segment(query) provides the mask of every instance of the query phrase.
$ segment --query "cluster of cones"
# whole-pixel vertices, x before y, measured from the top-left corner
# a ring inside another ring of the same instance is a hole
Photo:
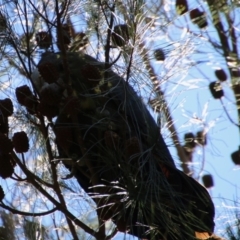
[[[11,153],[13,149],[18,153],[23,153],[28,151],[29,147],[28,137],[27,136],[25,132],[18,132],[14,133],[12,139],[9,139],[8,134],[9,127],[8,125],[9,119],[8,119],[13,113],[13,105],[11,99],[8,98],[0,100],[0,155],[0,176],[5,179],[11,177],[14,171],[14,166],[15,168],[16,164],[11,155]]]
[[[37,94],[34,94],[28,86],[24,85],[16,88],[16,96],[19,103],[24,106],[29,114],[34,115],[38,117],[46,116],[50,122],[54,117],[58,116],[60,112],[64,112],[67,114],[73,115],[80,109],[87,108],[91,108],[91,100],[89,100],[84,97],[81,98],[81,102],[75,95],[73,88],[68,84],[64,82],[64,77],[60,75],[61,70],[56,68],[51,62],[46,62],[38,66],[37,72],[37,81],[35,78],[35,89],[37,90]],[[98,69],[94,66],[90,64],[84,64],[80,69],[81,73],[85,80],[87,87],[91,88],[92,90],[99,85],[102,77]]]
[[[200,29],[205,28],[209,25],[208,24],[206,16],[206,13],[201,11],[199,8],[195,8],[190,11],[190,18],[193,24],[196,24]],[[182,15],[188,12],[189,10],[189,9],[188,5],[187,0],[177,0],[176,3],[176,12],[180,15]]]
[[[57,33],[56,37],[57,41],[56,42],[57,46],[60,51],[66,51],[72,48],[75,50],[81,50],[85,48],[88,44],[88,39],[87,35],[83,32],[76,32],[70,19],[68,17],[67,23],[61,23],[57,28]],[[49,49],[53,44],[53,39],[52,35],[50,31],[41,31],[36,34],[35,38],[37,46],[41,49]]]

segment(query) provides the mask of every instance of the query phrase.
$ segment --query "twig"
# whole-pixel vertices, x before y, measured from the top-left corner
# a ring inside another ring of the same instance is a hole
[[[141,48],[142,50],[141,54],[144,61],[146,65],[146,69],[148,70],[154,89],[154,90],[158,97],[162,102],[161,101],[163,111],[168,123],[167,125],[170,132],[171,132],[171,136],[174,144],[177,150],[177,152],[181,162],[182,162],[181,166],[185,174],[189,175],[193,174],[192,173],[188,166],[188,159],[185,154],[182,146],[181,145],[178,137],[176,128],[175,128],[173,119],[171,115],[170,110],[167,104],[163,93],[159,84],[159,81],[155,73],[153,68],[150,63],[147,53],[147,52],[143,44],[141,44]]]
[[[59,202],[46,191],[36,182],[34,177],[33,173],[28,170],[21,162],[14,152],[11,152],[11,155],[27,177],[29,182],[42,194],[50,201],[55,205],[57,209],[66,215],[67,219],[69,219],[73,222],[78,226],[82,228],[82,229],[93,236],[98,236],[98,235],[94,230],[90,228],[78,219],[78,218],[68,211],[68,209]]]
[[[32,213],[20,211],[16,209],[14,209],[6,205],[2,202],[0,203],[0,207],[1,207],[13,213],[13,214],[17,214],[25,216],[30,216],[34,217],[47,215],[52,213],[56,211],[57,209],[56,207],[48,211],[40,213]]]
[[[56,27],[56,25],[54,24],[45,17],[35,6],[33,2],[32,4],[32,1],[29,1],[29,2],[33,8],[37,13],[40,17],[41,15],[41,18],[45,20],[46,23],[54,27]]]

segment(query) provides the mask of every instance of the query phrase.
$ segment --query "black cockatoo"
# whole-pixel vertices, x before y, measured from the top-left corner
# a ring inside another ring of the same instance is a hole
[[[196,181],[177,169],[157,125],[145,105],[129,84],[121,77],[112,71],[107,64],[100,62],[88,55],[71,52],[65,54],[48,52],[43,54],[38,66],[32,77],[35,86],[39,93],[42,113],[50,118],[57,117],[54,127],[60,158],[68,158],[72,160],[63,164],[68,168],[84,190],[94,199],[98,207],[97,212],[99,217],[103,220],[113,219],[119,231],[127,232],[143,239],[197,239],[207,239],[214,231],[214,205],[206,189]],[[93,198],[98,194],[104,196],[99,199]],[[204,237],[200,238],[201,233]]]

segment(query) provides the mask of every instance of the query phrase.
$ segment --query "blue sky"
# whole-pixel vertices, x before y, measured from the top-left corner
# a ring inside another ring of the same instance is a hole
[[[205,160],[204,170],[202,174],[209,173],[213,174],[215,186],[209,191],[215,203],[216,209],[216,232],[223,232],[227,223],[234,220],[235,201],[239,204],[240,174],[240,167],[234,165],[231,159],[231,153],[237,150],[240,144],[239,129],[230,122],[227,117],[219,100],[213,99],[208,88],[209,83],[216,80],[214,70],[219,67],[226,69],[226,65],[219,55],[212,53],[214,52],[206,43],[203,39],[194,38],[195,42],[188,42],[188,47],[198,44],[199,49],[205,51],[206,55],[195,55],[195,60],[207,60],[208,64],[199,65],[197,68],[185,69],[181,72],[176,72],[173,78],[168,82],[164,83],[165,94],[168,101],[179,137],[183,141],[184,133],[191,131],[195,133],[203,126],[195,119],[200,119],[209,130],[207,136],[207,145],[204,150],[204,155],[202,150],[198,148],[194,156],[193,167],[196,173],[198,173],[204,158]],[[234,104],[234,98],[230,86],[229,79],[226,84],[223,84],[225,95],[223,101],[230,116],[237,124],[237,110]],[[177,55],[177,45],[173,45],[169,49],[174,51],[168,55],[172,57],[165,62],[163,67],[160,63],[154,66],[160,77],[165,75],[170,67],[169,62],[176,58],[179,61],[183,60],[183,56]],[[185,29],[178,29],[173,25],[168,28],[172,32],[171,41],[179,46],[188,38],[192,38]],[[167,129],[163,129],[163,133],[166,141],[176,162],[179,163],[175,148],[172,146],[172,142],[168,135]],[[187,16],[176,18],[176,23],[180,26],[185,24],[187,20],[189,24],[188,27],[198,34],[202,33],[191,24]],[[153,47],[160,46],[166,36],[159,36],[149,40]],[[216,38],[216,34],[214,28],[210,26],[207,30],[210,32],[212,37]],[[114,239],[122,240],[123,236],[121,234]],[[183,66],[184,62],[178,62],[179,66]],[[180,84],[176,84],[179,79],[182,79]],[[17,77],[16,71],[13,77]],[[194,7],[193,2],[190,7]]]

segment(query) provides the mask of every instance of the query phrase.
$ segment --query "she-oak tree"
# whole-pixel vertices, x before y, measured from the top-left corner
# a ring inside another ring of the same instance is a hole
[[[17,183],[24,183],[19,188],[23,190],[28,184],[36,190],[35,194],[39,197],[36,208],[46,211],[26,212],[6,204],[2,201],[1,206],[18,214],[34,216],[41,216],[58,211],[64,216],[72,237],[78,239],[76,225],[97,239],[111,239],[118,231],[127,232],[140,238],[149,239],[206,239],[211,238],[214,230],[214,206],[206,189],[193,179],[177,169],[157,125],[142,100],[131,86],[135,56],[136,45],[142,47],[142,58],[152,79],[151,70],[142,40],[137,38],[138,27],[143,24],[144,6],[143,2],[130,2],[129,8],[134,16],[123,16],[124,3],[95,1],[90,13],[95,17],[95,22],[88,22],[95,30],[98,44],[104,42],[104,61],[97,60],[101,48],[96,45],[95,59],[84,53],[88,41],[85,33],[77,31],[71,22],[75,20],[70,13],[76,11],[73,1],[56,1],[53,4],[45,1],[35,2],[31,1],[11,2],[5,5],[1,15],[1,32],[5,39],[2,55],[7,67],[16,69],[25,78],[25,82],[15,81],[12,86],[15,94],[1,100],[1,178],[10,178]],[[80,212],[69,210],[67,200],[68,191],[81,194],[66,184],[71,178],[75,178],[95,207],[99,225],[96,231],[80,220]],[[21,36],[17,37],[14,27],[6,16],[13,10],[17,13],[18,23],[22,28]],[[32,149],[42,152],[40,161],[44,168],[40,168],[29,151],[29,144]],[[122,77],[114,72],[119,61],[127,64],[126,72]],[[151,80],[150,84],[156,96],[162,97],[158,82]],[[106,235],[105,222],[110,219],[115,223],[116,228]],[[117,15],[125,17],[127,24],[117,24]],[[64,177],[60,174],[62,170],[61,163],[69,170],[69,174]],[[163,58],[163,54],[154,54],[158,60]],[[46,30],[38,30],[40,23]],[[18,197],[25,199],[24,194],[19,193]],[[106,35],[100,34],[104,26]],[[36,45],[32,44],[35,35]],[[119,50],[117,55],[112,51]]]

